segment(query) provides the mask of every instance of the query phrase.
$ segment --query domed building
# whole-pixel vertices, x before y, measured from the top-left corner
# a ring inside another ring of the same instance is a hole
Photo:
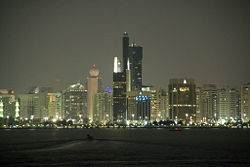
[[[99,71],[96,67],[96,64],[93,64],[93,67],[90,69],[89,74],[91,77],[97,77],[99,75]]]

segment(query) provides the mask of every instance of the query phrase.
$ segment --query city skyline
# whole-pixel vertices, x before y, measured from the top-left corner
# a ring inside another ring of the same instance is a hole
[[[0,30],[1,37],[0,42],[2,47],[0,51],[2,63],[0,73],[2,77],[0,84],[0,89],[14,89],[18,94],[33,86],[53,86],[54,82],[58,80],[60,89],[65,89],[69,85],[79,80],[84,81],[92,64],[97,64],[102,76],[104,84],[108,86],[112,86],[112,61],[115,56],[122,57],[121,35],[125,31],[131,35],[131,41],[140,44],[144,49],[143,85],[153,85],[167,88],[169,78],[194,78],[198,86],[209,83],[220,85],[229,85],[239,89],[240,85],[249,82],[250,60],[248,47],[249,41],[249,1],[243,1],[238,2],[232,1],[202,1],[181,2],[163,1],[152,2],[148,1],[134,1],[132,6],[124,1],[110,1],[106,2],[98,1],[91,2],[83,1],[76,1],[72,3],[65,1],[55,1],[51,2],[41,1],[33,2],[29,1],[17,2],[1,1],[1,21],[3,26]]]
[[[250,46],[250,0],[135,0],[1,0],[0,5],[0,155],[0,165],[9,166],[174,166],[249,166],[250,144]]]

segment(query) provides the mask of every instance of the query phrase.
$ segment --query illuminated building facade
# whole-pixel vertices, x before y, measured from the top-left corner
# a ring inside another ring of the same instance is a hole
[[[126,118],[126,78],[123,72],[113,72],[113,115],[114,113],[113,117],[114,121],[116,121],[125,120]]]
[[[112,88],[111,90],[108,86],[104,91],[96,93],[94,96],[94,101],[93,116],[93,120],[96,122],[101,122],[106,123],[113,120],[113,110],[112,101],[113,97],[112,96]]]
[[[150,121],[151,119],[151,98],[147,92],[145,93],[136,90],[134,91],[127,92],[127,120],[140,122],[145,121]]]
[[[56,119],[63,118],[64,116],[62,110],[62,93],[58,92],[56,93],[49,93],[47,94],[48,102],[48,115],[49,119]]]
[[[237,119],[237,117],[239,113],[239,92],[235,89],[233,89],[229,87],[223,87],[218,90],[218,118],[221,119],[229,120],[230,119]]]
[[[16,101],[15,97],[14,92],[13,90],[9,90],[9,91],[5,89],[1,89],[0,92],[0,96],[1,108],[0,110],[3,110],[1,111],[0,112],[0,118],[2,114],[3,118],[11,118],[9,117],[15,118],[15,107]]]
[[[49,114],[48,105],[49,104],[48,95],[49,93],[53,92],[52,88],[48,87],[40,87],[42,88],[36,87],[34,87],[30,90],[29,90],[27,94],[22,94],[19,96],[20,102],[20,116],[21,118],[30,119],[34,119],[38,120],[43,119],[46,117],[47,118]]]
[[[81,118],[86,119],[88,119],[88,115],[87,106],[88,105],[87,100],[88,100],[87,95],[87,91],[81,83],[78,83],[71,85],[64,91],[62,96],[63,104],[62,106],[63,110],[63,114],[65,119],[73,119],[77,120]]]
[[[88,119],[91,121],[93,121],[93,104],[94,106],[93,100],[94,96],[98,91],[98,84],[100,79],[99,76],[99,70],[97,69],[95,63],[91,69],[90,69],[89,73],[89,77],[87,77],[88,85]]]
[[[15,119],[19,119],[20,117],[20,105],[18,99],[15,104]]]
[[[166,90],[159,87],[149,86],[143,86],[142,88],[142,92],[145,93],[150,93],[148,94],[151,98],[151,120],[155,120],[157,121],[169,119],[168,103],[168,99]]]
[[[201,110],[201,101],[200,103],[201,95],[201,88],[200,87],[196,87],[196,122],[198,123],[202,121]]]
[[[3,118],[4,117],[3,114],[4,109],[3,108],[4,106],[2,101],[0,101],[0,118]]]
[[[244,122],[248,122],[250,119],[250,83],[246,84],[245,84],[241,86],[241,118]]]
[[[197,89],[197,106],[197,121],[200,122],[208,122],[217,120],[219,118],[218,111],[218,90],[215,84],[206,84],[202,87]],[[198,118],[199,116],[199,120]]]
[[[173,120],[181,120],[185,122],[195,122],[196,120],[196,87],[195,83],[193,79],[170,79],[170,82],[168,88],[169,97],[168,95],[169,102],[169,106],[170,118]]]
[[[34,115],[38,116],[37,115],[39,114],[40,116],[39,111],[39,107],[38,98],[39,98],[37,94],[21,94],[20,96],[19,94],[20,104],[20,117],[24,119],[27,119],[34,118]]]

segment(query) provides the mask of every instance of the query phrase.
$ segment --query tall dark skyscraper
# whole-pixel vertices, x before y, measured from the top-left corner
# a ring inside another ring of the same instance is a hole
[[[130,86],[132,91],[135,90],[141,90],[142,84],[142,47],[139,46],[134,43],[133,42],[130,46],[129,43],[129,37],[127,32],[124,32],[123,35],[122,43],[123,47],[123,53],[122,72],[125,73],[125,77],[127,80],[126,76],[126,72],[128,69],[128,61],[130,65],[131,75],[131,81]]]
[[[126,119],[126,77],[125,73],[121,71],[121,63],[118,58],[119,57],[115,57],[114,59],[114,63],[113,80],[113,117],[114,121],[117,121]]]
[[[129,46],[129,52],[128,50],[129,56],[130,67],[131,73],[131,90],[141,90],[142,86],[142,47],[135,45],[137,44],[131,44],[133,45]]]
[[[123,72],[126,72],[127,68],[127,63],[129,55],[129,37],[127,32],[124,32],[123,35],[122,43],[123,51],[123,68],[122,66]]]
[[[125,76],[123,72],[119,72],[117,73],[113,73],[113,112],[114,110],[113,115],[114,121],[118,121],[121,120],[121,121],[126,119],[126,80]]]

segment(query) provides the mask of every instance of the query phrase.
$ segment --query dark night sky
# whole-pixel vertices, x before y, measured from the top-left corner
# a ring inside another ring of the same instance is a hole
[[[52,86],[53,82],[60,81],[59,87],[63,88],[79,80],[84,81],[91,66],[95,63],[101,72],[105,85],[112,86],[113,56],[122,56],[122,33],[127,30],[131,41],[143,46],[143,85],[153,85],[166,87],[170,78],[181,77],[190,77],[196,80],[197,85],[208,83],[215,83],[219,85],[228,85],[238,88],[243,83],[250,82],[250,0],[174,0],[170,1],[166,0],[106,0],[81,0],[77,1],[56,0],[52,1],[48,0],[21,0],[0,0],[0,89],[13,88],[19,93],[23,93],[25,89],[35,85],[44,86]]]

